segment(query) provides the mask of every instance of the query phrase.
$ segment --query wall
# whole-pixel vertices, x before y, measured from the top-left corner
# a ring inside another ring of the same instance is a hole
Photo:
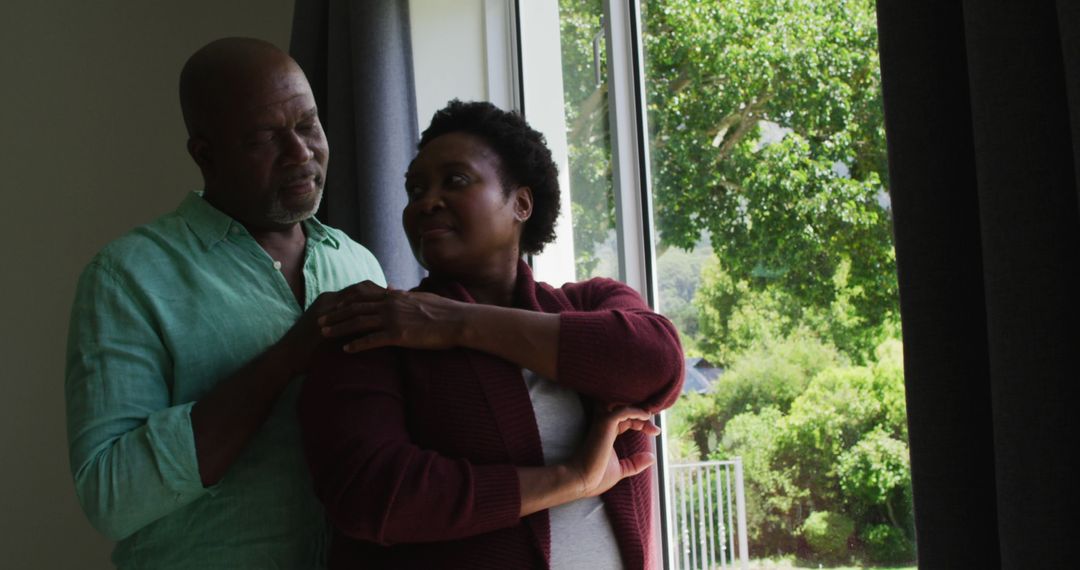
[[[73,493],[67,458],[63,406],[63,361],[68,314],[78,273],[97,249],[126,230],[174,208],[187,191],[199,188],[199,177],[184,148],[185,137],[176,94],[177,74],[187,55],[211,39],[231,35],[258,36],[287,48],[293,0],[256,0],[163,2],[69,1],[5,2],[0,7],[0,174],[0,202],[5,219],[0,230],[5,247],[0,292],[3,308],[0,320],[0,423],[0,443],[5,463],[0,475],[0,563],[5,568],[109,568],[110,543],[96,534],[83,517]]]
[[[485,0],[410,0],[409,7],[414,72],[416,88],[418,125],[421,131],[427,127],[434,112],[445,106],[450,99],[458,98],[464,101],[475,100],[489,100],[488,95],[484,16]]]

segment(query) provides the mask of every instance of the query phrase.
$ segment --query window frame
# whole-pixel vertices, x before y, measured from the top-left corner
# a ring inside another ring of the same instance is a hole
[[[658,295],[650,159],[648,149],[648,132],[640,1],[636,0],[603,0],[603,22],[608,61],[607,67],[609,124],[611,132],[612,181],[615,201],[617,250],[619,257],[619,279],[637,291],[654,311],[660,311]],[[662,565],[666,569],[675,568],[670,505],[670,475],[666,455],[669,446],[666,430],[656,439],[657,506]],[[529,119],[522,53],[527,51],[521,28],[521,0],[486,0],[489,13],[497,10],[491,4],[505,3],[511,16],[510,34],[515,66],[510,82],[515,84],[513,107]],[[655,422],[662,427],[665,423],[665,415],[662,411]],[[489,82],[489,94],[503,88]],[[499,56],[492,57],[489,46],[489,67]],[[569,188],[564,190],[564,200],[569,203]],[[488,34],[494,31],[489,19]],[[489,40],[488,46],[497,45]]]

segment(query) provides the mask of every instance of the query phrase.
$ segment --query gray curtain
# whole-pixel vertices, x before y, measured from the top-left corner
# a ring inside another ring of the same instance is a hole
[[[403,187],[404,173],[415,152],[418,137],[407,0],[296,0],[290,52],[309,76],[330,145],[330,158],[324,202],[318,215],[321,220],[344,231],[373,252],[381,264],[391,285],[402,289],[416,285],[424,273],[412,255],[400,223],[401,211],[406,202]]]
[[[1080,143],[1080,11],[1075,0],[1016,2],[981,0],[878,0],[881,62],[903,330],[919,569],[1049,569],[1078,567],[1078,400],[1068,395],[1080,378],[1080,209],[1077,192]]]

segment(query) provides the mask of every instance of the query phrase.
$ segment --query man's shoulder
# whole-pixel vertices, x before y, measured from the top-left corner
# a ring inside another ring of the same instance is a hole
[[[132,264],[142,265],[165,253],[197,246],[196,237],[190,230],[182,217],[173,211],[145,224],[135,227],[107,244],[96,254],[90,264],[105,264],[111,266],[120,266]]]
[[[196,236],[191,231],[184,219],[174,211],[145,224],[135,227],[107,244],[94,255],[84,269],[84,276],[103,273],[122,281],[138,280],[137,276],[150,271],[160,271],[175,264],[177,259],[190,259],[195,262],[188,253],[194,252],[201,247]]]
[[[333,239],[337,246],[328,250],[338,263],[344,264],[336,269],[343,270],[348,270],[355,273],[345,277],[350,285],[358,279],[367,279],[380,284],[385,284],[385,280],[381,266],[372,252],[367,248],[354,240],[344,231],[334,227],[322,224],[323,229],[329,237]]]

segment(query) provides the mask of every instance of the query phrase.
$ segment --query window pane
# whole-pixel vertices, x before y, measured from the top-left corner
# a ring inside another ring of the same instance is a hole
[[[618,278],[620,274],[619,257],[616,251],[614,199],[611,164],[611,148],[607,92],[607,63],[602,4],[597,0],[560,0],[560,37],[563,73],[563,85],[569,165],[568,171],[571,202],[576,280],[599,276]]]
[[[642,0],[642,18],[660,307],[680,328],[687,354],[687,393],[668,415],[674,547],[679,567],[739,559],[739,530],[745,529],[750,559],[784,559],[773,567],[846,564],[861,567],[914,565],[914,538],[896,279],[873,0],[738,0],[706,3],[690,0]],[[745,528],[738,519],[738,471],[742,470]]]

